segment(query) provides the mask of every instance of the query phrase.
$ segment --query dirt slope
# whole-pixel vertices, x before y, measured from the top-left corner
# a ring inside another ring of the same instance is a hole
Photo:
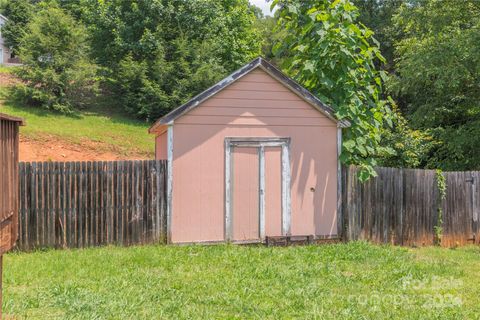
[[[76,144],[53,137],[45,137],[41,139],[32,140],[25,137],[20,136],[19,156],[21,161],[95,161],[118,160],[146,159],[145,155],[124,155],[118,152],[112,151],[106,151],[105,146],[99,143],[86,140],[81,142],[80,144]]]

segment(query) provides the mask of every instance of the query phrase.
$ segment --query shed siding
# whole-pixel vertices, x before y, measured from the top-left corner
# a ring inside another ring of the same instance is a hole
[[[174,178],[173,191],[172,242],[220,241],[224,239],[224,137],[291,137],[291,170],[292,234],[336,235],[336,227],[337,130],[336,124],[262,70],[257,69],[248,74],[186,114],[175,120],[174,130],[173,173]],[[159,140],[165,139],[161,135],[157,139],[157,145]]]
[[[168,160],[168,150],[167,137],[167,133],[166,131],[156,137],[155,152],[155,158],[158,160]]]

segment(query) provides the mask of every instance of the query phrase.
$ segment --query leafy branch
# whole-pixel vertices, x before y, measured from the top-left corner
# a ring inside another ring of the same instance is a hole
[[[284,65],[287,72],[324,102],[334,108],[338,118],[348,120],[352,126],[344,131],[341,161],[345,164],[355,164],[361,168],[359,177],[363,182],[376,174],[374,168],[377,164],[375,159],[378,154],[393,153],[392,149],[381,145],[381,130],[386,126],[392,126],[392,112],[390,106],[391,102],[382,98],[382,85],[386,78],[386,73],[376,70],[375,62],[379,60],[382,64],[385,60],[380,52],[378,43],[373,37],[373,32],[357,21],[359,13],[357,8],[349,0],[323,1],[308,0],[304,1],[274,0],[272,6],[279,6],[279,15],[278,28],[287,30],[288,36],[280,43],[275,46],[275,53],[287,55]]]

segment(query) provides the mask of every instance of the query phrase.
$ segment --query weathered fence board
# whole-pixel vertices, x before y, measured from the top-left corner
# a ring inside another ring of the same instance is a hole
[[[447,186],[446,196],[446,200],[443,204],[444,222],[444,235],[443,242],[448,246],[463,245],[469,243],[479,243],[479,224],[478,226],[480,191],[477,184],[480,182],[480,172],[474,172],[468,171],[466,172],[449,172],[445,174]]]
[[[18,181],[19,135],[19,126],[24,124],[22,119],[10,116],[0,113],[0,320],[2,317],[2,290],[3,254],[14,246],[18,237],[18,212],[19,194]]]
[[[18,236],[18,166],[17,166],[19,154],[18,150],[19,146],[19,126],[23,124],[23,120],[0,113],[0,256],[5,252],[11,249],[15,242]]]
[[[358,169],[352,166],[343,169],[342,190],[345,234],[347,240],[367,240],[379,243],[390,243],[400,245],[433,245],[437,240],[436,226],[442,226],[441,244],[448,247],[473,243],[480,243],[479,213],[480,207],[480,189],[477,185],[480,181],[480,172],[449,172],[443,173],[447,183],[446,196],[442,201],[438,187],[436,172],[431,170],[384,168],[377,168],[378,176],[362,184],[358,179]],[[439,223],[439,212],[442,216],[442,224]]]
[[[166,161],[98,161],[96,162],[22,162],[19,166],[20,219],[18,249],[23,250],[44,247],[67,247],[71,248],[104,245],[108,244],[127,245],[157,242],[163,242],[165,238],[166,203],[164,199],[166,190],[165,185]]]

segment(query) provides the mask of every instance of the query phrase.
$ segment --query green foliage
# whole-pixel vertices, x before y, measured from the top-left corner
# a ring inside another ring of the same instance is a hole
[[[148,74],[148,66],[146,61],[139,62],[134,61],[130,54],[120,62],[118,69],[118,76],[115,85],[116,93],[123,92],[119,97],[125,110],[131,114],[135,114],[141,117],[147,117],[155,111],[164,112],[168,112],[169,101],[169,97],[164,93],[156,82],[149,79]]]
[[[3,15],[4,14],[5,9],[7,6],[11,1],[9,0],[0,0],[0,11]]]
[[[24,66],[14,72],[24,82],[17,86],[16,93],[29,104],[63,112],[70,112],[75,108],[80,108],[87,105],[95,91],[95,77],[96,69],[94,65],[88,61],[87,53],[88,48],[85,36],[85,29],[63,10],[53,6],[44,6],[27,25],[27,33],[22,37],[19,55]]]
[[[334,108],[338,117],[350,121],[353,126],[345,131],[341,159],[343,163],[359,165],[362,169],[360,177],[363,181],[376,174],[373,168],[377,163],[375,159],[378,155],[394,151],[381,145],[381,129],[392,124],[392,115],[388,102],[382,99],[382,72],[377,71],[374,64],[375,60],[384,61],[372,31],[356,22],[358,18],[358,9],[348,0],[326,1],[303,1],[275,0],[272,5],[279,5],[279,28],[287,29],[288,35],[280,45],[280,51],[288,51],[289,56],[284,62],[289,74],[314,93],[324,102]]]
[[[254,27],[255,18],[254,13],[247,0],[238,0],[222,1],[218,0],[190,1],[175,0],[133,1],[119,0],[100,2],[96,0],[86,0],[89,9],[83,15],[83,19],[88,26],[91,36],[92,56],[103,67],[111,89],[120,100],[127,111],[141,118],[152,120],[176,107],[260,53],[259,35]]]
[[[287,30],[280,28],[276,28],[278,21],[278,11],[274,17],[268,16],[258,18],[255,25],[258,31],[261,36],[262,42],[262,56],[268,60],[276,65],[283,65],[284,56],[288,53],[274,52],[274,46],[278,43],[282,43],[287,34]]]
[[[191,47],[189,42],[178,39],[172,43],[177,47],[176,60],[168,62],[161,57],[151,60],[135,61],[130,53],[123,59],[116,68],[116,74],[111,79],[112,88],[121,101],[126,111],[140,118],[152,120],[168,112],[173,108],[178,106],[183,102],[206,88],[218,80],[225,74],[225,69],[220,65],[209,59],[210,52],[208,48],[201,48],[206,44],[201,44],[197,47]]]
[[[18,54],[19,43],[21,39],[26,33],[27,29],[27,25],[31,18],[34,12],[34,8],[30,1],[31,0],[11,0],[6,3],[4,8],[3,13],[9,20],[2,26],[1,30],[2,36],[4,40],[6,46],[11,48],[13,54]]]
[[[428,134],[420,130],[415,130],[410,127],[407,121],[402,115],[395,104],[392,104],[393,122],[394,124],[392,128],[383,128],[381,135],[381,143],[392,148],[394,152],[379,153],[378,158],[379,165],[389,167],[397,167],[416,168],[424,166],[428,159],[430,153],[435,144],[432,137]]]
[[[441,170],[437,169],[436,172],[436,177],[437,187],[440,196],[437,205],[438,209],[437,210],[437,221],[434,227],[434,231],[437,245],[440,245],[441,243],[443,232],[443,214],[442,203],[446,196],[446,192],[447,188],[446,179]]]
[[[381,66],[390,71],[392,71],[394,64],[394,44],[402,35],[395,27],[392,21],[393,16],[401,5],[401,4],[410,0],[351,0],[359,10],[359,21],[366,26],[374,31],[375,37],[379,42],[381,51],[387,62]]]
[[[246,0],[197,0],[193,1],[173,0],[132,1],[122,0],[107,1],[91,0],[44,0],[33,5],[27,0],[19,0],[24,6],[10,6],[15,24],[16,40],[22,46],[21,57],[26,66],[17,74],[27,83],[18,87],[16,94],[30,104],[68,112],[90,102],[90,97],[98,76],[102,81],[102,94],[115,96],[120,107],[139,118],[153,120],[181,104],[241,65],[259,55],[261,46],[258,30],[254,27],[255,19],[255,8]],[[56,10],[69,18],[51,16],[47,24],[45,14],[49,10]],[[28,32],[16,32],[22,22]],[[94,61],[100,68],[89,62]]]
[[[440,199],[443,200],[446,198],[446,187],[447,189],[446,179],[443,173],[439,168],[438,170],[437,168],[436,173],[437,186],[440,193]]]
[[[475,0],[458,1],[454,0],[433,0],[429,1],[416,1],[408,5],[402,5],[394,18],[395,27],[403,33],[403,39],[396,43],[396,65],[389,84],[390,91],[395,96],[413,128],[429,131],[436,143],[425,166],[433,168],[439,167],[445,170],[471,170],[480,169],[480,159],[478,151],[480,147],[480,92],[478,84],[480,83],[480,12],[480,3]]]

